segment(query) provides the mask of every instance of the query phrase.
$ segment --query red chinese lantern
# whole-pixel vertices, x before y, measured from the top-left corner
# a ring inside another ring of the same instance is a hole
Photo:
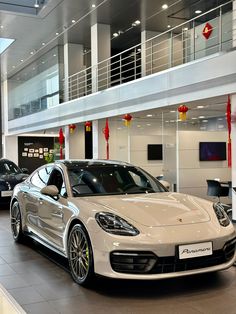
[[[210,36],[213,30],[212,26],[210,25],[212,24],[206,23],[205,27],[203,29],[202,33],[206,40],[207,39],[210,37]]]
[[[186,119],[186,114],[188,110],[188,107],[186,105],[182,105],[178,107],[179,117],[181,121],[185,121]]]
[[[133,117],[129,114],[125,114],[123,118],[125,126],[130,127],[132,118]]]
[[[69,131],[71,135],[74,131],[76,127],[76,125],[74,124],[70,124],[69,127]]]
[[[59,133],[59,137],[60,151],[60,159],[63,159],[63,149],[64,137],[63,133],[62,128],[60,128]]]
[[[106,118],[106,122],[105,127],[103,130],[104,135],[106,142],[106,147],[107,161],[109,158],[109,129],[108,118]]]
[[[91,121],[86,121],[85,124],[85,128],[86,132],[90,132],[91,131],[92,123]]]

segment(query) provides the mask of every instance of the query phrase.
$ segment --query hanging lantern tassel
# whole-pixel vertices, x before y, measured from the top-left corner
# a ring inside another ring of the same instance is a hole
[[[186,116],[188,109],[189,108],[185,105],[182,105],[178,107],[179,117],[181,121],[185,121],[186,120]]]
[[[123,118],[124,122],[124,123],[126,127],[130,127],[131,123],[132,117],[130,114],[126,114],[126,116],[125,114]]]
[[[232,160],[231,143],[231,106],[230,97],[228,94],[228,99],[226,109],[227,124],[228,128],[228,167],[230,168],[232,165]]]
[[[106,122],[105,127],[103,130],[103,132],[106,142],[106,159],[109,160],[109,129],[108,118],[106,118]]]
[[[92,122],[90,121],[86,121],[85,124],[85,128],[86,132],[91,132],[92,124]]]
[[[69,126],[69,130],[70,134],[73,134],[76,127],[76,125],[74,124],[70,124]]]
[[[63,133],[62,128],[60,128],[59,133],[59,137],[60,151],[60,159],[63,159],[63,149],[64,137]]]

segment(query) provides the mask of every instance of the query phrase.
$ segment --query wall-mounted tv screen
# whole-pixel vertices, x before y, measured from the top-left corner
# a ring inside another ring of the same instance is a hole
[[[217,161],[226,160],[226,142],[200,142],[199,145],[199,157],[200,161]]]
[[[148,160],[162,160],[163,158],[163,153],[162,144],[148,144],[148,150],[147,148],[148,154]]]

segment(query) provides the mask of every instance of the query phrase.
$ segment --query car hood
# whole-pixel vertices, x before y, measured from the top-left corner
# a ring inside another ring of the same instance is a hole
[[[127,218],[140,224],[151,227],[177,225],[200,223],[210,221],[210,216],[207,209],[211,206],[210,202],[193,196],[177,193],[166,192],[162,193],[144,194],[134,195],[104,196],[94,197],[88,201],[92,203],[96,206],[96,210],[101,211],[112,212],[124,218]]]

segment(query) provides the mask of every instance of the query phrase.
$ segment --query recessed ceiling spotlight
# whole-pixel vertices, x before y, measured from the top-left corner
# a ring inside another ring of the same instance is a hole
[[[171,28],[171,24],[170,26],[168,23],[167,28]]]
[[[23,62],[25,60],[22,59],[19,61]]]
[[[40,63],[44,64],[46,62],[43,61]]]
[[[204,106],[202,105],[198,105],[197,108],[200,109],[204,108]]]
[[[216,120],[222,121],[223,119],[224,118],[219,118]]]
[[[77,22],[73,19],[72,22],[73,23]]]
[[[56,57],[58,55],[54,54],[53,53],[53,57]]]
[[[192,117],[192,120],[196,120],[197,118],[196,117]]]
[[[33,55],[34,53],[34,51],[31,51],[30,54]]]
[[[145,125],[150,126],[152,125],[149,123]]]
[[[168,4],[163,4],[162,7],[163,11],[164,10],[168,9]]]
[[[43,46],[46,44],[43,42],[42,45]]]
[[[171,110],[170,113],[175,113],[176,111],[175,110]]]
[[[141,21],[140,23],[140,20],[136,20],[136,21],[132,23],[133,28],[134,27],[138,25],[140,25]]]
[[[0,28],[3,29],[4,28],[3,25],[0,25]]]
[[[201,121],[205,123],[209,121],[206,119]]]
[[[199,119],[204,119],[206,117],[204,116],[199,116]]]
[[[39,8],[39,4],[38,0],[35,0],[34,8],[35,6],[35,8]]]
[[[97,6],[94,4],[92,4],[91,7],[94,8]]]
[[[58,34],[60,33],[56,32],[56,36],[60,35]]]
[[[183,28],[184,31],[187,31],[188,29],[188,27]]]
[[[114,34],[113,32],[113,37],[118,37],[119,35],[116,31]]]
[[[150,114],[147,114],[146,117],[152,117],[154,115]]]
[[[203,12],[200,10],[195,10],[195,14],[201,14]]]
[[[12,67],[13,68],[15,68],[14,64]]]

